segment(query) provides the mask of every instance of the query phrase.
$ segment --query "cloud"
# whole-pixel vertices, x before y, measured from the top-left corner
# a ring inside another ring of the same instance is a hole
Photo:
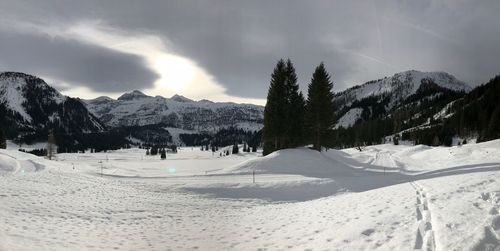
[[[11,70],[49,76],[59,81],[79,85],[83,85],[96,92],[109,92],[126,91],[132,88],[144,88],[151,87],[158,75],[145,66],[142,58],[132,54],[122,53],[96,45],[87,43],[67,37],[53,37],[42,34],[4,31],[0,37],[0,64],[6,70]]]
[[[500,33],[497,26],[500,21],[500,16],[496,15],[500,2],[495,0],[475,1],[428,0],[416,1],[383,0],[361,1],[340,0],[336,1],[263,0],[251,1],[218,0],[214,1],[170,1],[152,0],[147,2],[120,0],[100,1],[96,0],[64,2],[27,0],[23,1],[6,0],[0,3],[0,16],[15,23],[12,27],[19,29],[17,23],[24,22],[33,24],[39,28],[49,25],[51,30],[45,33],[59,34],[56,40],[72,40],[121,55],[134,56],[134,68],[147,70],[158,76],[147,83],[138,83],[136,88],[165,95],[177,91],[194,99],[206,95],[215,99],[242,100],[261,100],[265,98],[272,69],[279,58],[290,57],[295,64],[302,88],[305,92],[313,70],[321,61],[325,62],[335,84],[335,90],[341,90],[350,86],[410,69],[431,71],[444,70],[472,84],[482,83],[498,73],[500,52],[496,47],[500,44]],[[63,69],[64,65],[51,62]],[[4,65],[11,66],[10,62],[3,61]],[[98,88],[89,83],[88,88]]]

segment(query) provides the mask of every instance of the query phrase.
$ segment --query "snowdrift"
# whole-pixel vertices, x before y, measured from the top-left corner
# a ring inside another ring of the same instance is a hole
[[[23,153],[18,151],[0,150],[0,175],[15,174],[41,171],[45,169],[45,165],[44,165],[32,160],[38,158],[30,154]]]
[[[231,173],[249,173],[253,171],[260,173],[289,174],[293,174],[316,177],[325,177],[352,175],[353,170],[349,166],[335,158],[330,158],[328,154],[322,153],[305,148],[299,148],[295,149],[287,149],[278,151],[261,158],[248,161],[232,168]]]

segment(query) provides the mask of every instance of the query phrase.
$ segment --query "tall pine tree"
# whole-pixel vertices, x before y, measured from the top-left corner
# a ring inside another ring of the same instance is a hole
[[[286,80],[286,66],[284,60],[282,59],[278,61],[278,62],[271,76],[270,86],[268,91],[267,100],[264,112],[264,124],[262,140],[264,145],[263,154],[266,155],[274,151],[282,148],[283,141],[286,131],[287,103],[286,96],[287,92],[285,84]]]
[[[285,145],[282,147],[296,147],[304,144],[305,140],[304,118],[305,112],[305,101],[303,96],[301,92],[299,92],[299,86],[297,82],[297,76],[295,72],[295,69],[290,59],[288,59],[286,63],[286,78],[285,85],[287,93],[286,96],[287,101],[286,136]]]
[[[322,62],[315,70],[312,77],[311,82],[308,87],[308,97],[306,107],[306,113],[308,128],[313,144],[313,148],[321,152],[321,147],[324,146],[324,139],[328,130],[331,128],[334,122],[333,96],[332,89],[334,84],[330,81],[330,77],[325,68]]]

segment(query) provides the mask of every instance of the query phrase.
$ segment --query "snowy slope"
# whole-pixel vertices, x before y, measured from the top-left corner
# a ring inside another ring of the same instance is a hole
[[[334,101],[336,105],[338,121],[336,127],[353,125],[352,120],[364,110],[368,115],[369,119],[373,119],[385,116],[391,111],[409,102],[404,103],[411,98],[411,107],[416,108],[423,103],[430,103],[441,95],[442,90],[457,92],[468,92],[473,88],[449,74],[444,72],[423,72],[411,70],[395,74],[391,77],[387,77],[379,80],[370,81],[362,85],[352,87],[342,92],[335,94]],[[428,88],[433,88],[433,86],[439,88],[425,95],[421,94]],[[376,107],[378,114],[374,115],[374,106]],[[421,96],[414,96],[419,92]]]
[[[455,91],[470,91],[472,88],[465,83],[455,78],[454,76],[444,72],[423,72],[414,70],[406,71],[405,72],[397,73],[391,77],[368,82],[360,86],[356,86],[348,89],[338,94],[336,98],[345,100],[347,105],[351,104],[354,100],[360,100],[369,96],[392,95],[394,100],[403,100],[416,92],[422,83],[423,80],[429,80],[441,87]]]
[[[23,103],[27,102],[26,98],[23,92],[27,85],[27,81],[32,81],[37,79],[36,77],[28,75],[17,73],[3,72],[5,73],[0,73],[0,103],[5,104],[8,109],[22,116],[23,120],[27,122],[31,122],[32,120],[31,116],[27,112],[23,104]],[[50,95],[44,98],[48,100],[54,100],[56,104],[60,104],[66,100],[66,97],[57,92],[50,91],[50,86],[39,86],[46,91],[49,90]]]
[[[158,156],[145,156],[142,149],[130,149],[105,153],[59,154],[57,162],[14,151],[0,150],[0,226],[0,250],[112,250],[116,249],[137,250],[195,249],[210,250],[253,250],[258,249],[333,250],[493,250],[500,245],[499,216],[500,198],[500,140],[451,148],[437,147],[381,145],[367,147],[363,152],[353,149],[320,153],[304,148],[284,150],[262,157],[252,153],[224,157],[194,148],[181,148],[178,154],[169,154],[166,161],[161,161]],[[257,174],[253,183],[252,171]]]
[[[204,100],[200,101],[194,101],[186,98],[179,95],[175,95],[171,98],[166,98],[159,96],[154,97],[148,96],[138,91],[124,94],[116,100],[106,97],[100,97],[96,99],[85,101],[88,109],[107,125],[112,127],[123,126],[139,126],[155,124],[165,124],[170,127],[188,130],[203,131],[216,131],[222,128],[233,126],[240,128],[252,130],[258,130],[262,128],[263,114],[263,107],[249,104],[221,103],[216,103]]]
[[[105,129],[96,118],[90,114],[81,102],[75,99],[64,96],[37,77],[22,73],[12,72],[2,72],[0,75],[0,107],[4,114],[5,118],[4,122],[11,137],[16,136],[20,131],[25,132],[33,132],[48,131],[48,128],[57,131],[64,131],[69,133],[82,132],[93,132]]]
[[[337,122],[335,126],[335,128],[337,128],[342,127],[347,128],[355,124],[358,119],[360,119],[363,109],[359,108],[355,108],[351,109],[340,118]]]

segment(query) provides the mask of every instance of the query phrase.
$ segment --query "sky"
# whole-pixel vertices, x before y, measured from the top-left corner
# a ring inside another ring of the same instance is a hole
[[[204,99],[245,103],[264,104],[272,71],[279,58],[290,58],[295,65],[301,88],[305,93],[313,71],[323,61],[330,74],[336,91],[411,69],[425,71],[445,71],[473,86],[483,83],[500,73],[500,0],[399,0],[338,0],[313,0],[309,1],[289,0],[144,0],[89,0],[83,1],[61,0],[0,0],[0,71],[18,71],[38,76],[66,95],[88,99],[104,95],[115,98],[126,92],[138,89],[151,96],[159,95],[167,97],[178,94],[197,100]]]

